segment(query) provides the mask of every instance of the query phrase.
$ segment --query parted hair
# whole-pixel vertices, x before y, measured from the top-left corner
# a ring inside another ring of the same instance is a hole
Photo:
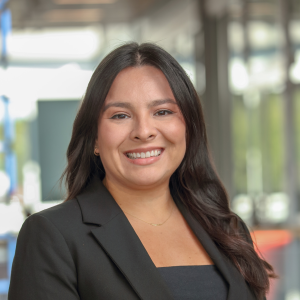
[[[94,155],[94,147],[97,134],[97,126],[100,113],[109,90],[114,80],[120,71],[129,67],[152,66],[162,71],[168,81],[174,96],[185,120],[186,126],[186,153],[180,165],[170,178],[169,185],[170,191],[174,199],[180,199],[204,228],[224,255],[228,257],[236,267],[249,285],[258,299],[263,299],[269,288],[269,278],[275,278],[276,276],[271,265],[261,258],[254,249],[251,238],[246,226],[240,218],[230,210],[228,195],[215,169],[209,150],[204,118],[200,100],[194,87],[186,73],[177,61],[168,53],[157,45],[149,43],[138,44],[133,42],[118,47],[106,56],[97,67],[90,80],[84,97],[74,122],[72,134],[67,153],[67,166],[61,178],[65,180],[67,188],[67,201],[77,196],[87,185],[92,177],[96,175],[102,180],[105,176],[105,171],[100,157]]]

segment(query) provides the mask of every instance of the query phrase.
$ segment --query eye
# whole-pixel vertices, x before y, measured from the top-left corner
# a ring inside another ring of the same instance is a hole
[[[111,119],[126,119],[124,118],[129,117],[125,114],[117,114],[113,116],[112,115]]]
[[[161,110],[157,112],[156,111],[155,115],[161,116],[170,115],[168,114],[173,114],[173,112],[168,110]]]

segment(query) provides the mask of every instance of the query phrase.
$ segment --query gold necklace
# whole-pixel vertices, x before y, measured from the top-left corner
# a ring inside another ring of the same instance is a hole
[[[164,222],[159,224],[155,223],[150,223],[143,220],[123,210],[124,212],[135,218],[148,224],[154,226],[160,226],[166,223],[170,218],[173,212],[174,208],[174,207],[173,205],[171,212],[169,216]]]
[[[154,226],[160,226],[164,224],[169,220],[172,215],[174,208],[174,206],[173,206],[170,214],[168,218],[162,223],[158,224],[154,223],[150,223],[143,220],[123,210],[123,212],[124,212],[135,218],[148,224]],[[105,187],[106,188],[107,188],[105,183],[104,180],[102,182]],[[118,205],[120,206],[119,203]]]

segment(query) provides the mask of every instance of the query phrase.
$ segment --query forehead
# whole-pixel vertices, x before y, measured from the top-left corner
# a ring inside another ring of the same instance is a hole
[[[146,102],[159,99],[175,99],[169,84],[164,74],[158,69],[154,67],[150,66],[142,66],[140,67],[129,67],[121,71],[116,77],[109,91],[105,101],[106,104],[112,101],[141,102]]]

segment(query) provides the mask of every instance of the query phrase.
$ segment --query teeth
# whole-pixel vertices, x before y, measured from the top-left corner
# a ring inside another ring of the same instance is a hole
[[[125,154],[130,158],[132,159],[141,158],[147,158],[151,157],[158,156],[161,154],[161,150],[153,150],[150,152],[151,151],[147,151],[145,154],[144,152],[138,153],[129,153]]]

